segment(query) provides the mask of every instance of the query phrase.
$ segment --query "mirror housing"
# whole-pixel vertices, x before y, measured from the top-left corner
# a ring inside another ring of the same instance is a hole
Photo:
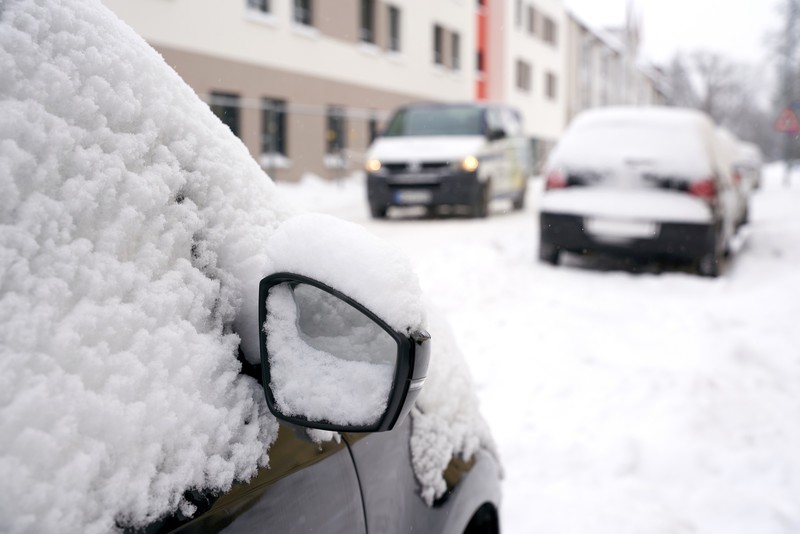
[[[496,128],[498,129],[493,129],[488,132],[487,137],[489,141],[494,141],[498,140],[503,139],[507,136],[506,131],[501,128]]]
[[[350,297],[331,287],[310,277],[286,272],[282,272],[267,276],[260,281],[258,299],[259,337],[262,381],[268,407],[276,418],[294,425],[332,431],[347,432],[365,432],[388,431],[403,421],[405,417],[413,406],[424,383],[430,358],[430,335],[424,331],[406,333],[397,331],[371,311]],[[282,283],[295,284],[305,284],[316,288],[348,304],[382,329],[394,340],[397,346],[396,361],[392,383],[388,396],[385,410],[375,423],[363,425],[340,424],[325,420],[318,420],[300,415],[290,415],[282,412],[276,401],[271,382],[272,376],[265,324],[267,320],[267,301],[270,289]]]

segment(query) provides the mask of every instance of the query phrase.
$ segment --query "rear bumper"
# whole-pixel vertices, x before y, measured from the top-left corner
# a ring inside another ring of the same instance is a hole
[[[454,171],[448,174],[441,174],[434,177],[394,176],[375,175],[371,173],[367,173],[367,194],[370,205],[379,207],[425,205],[473,205],[479,200],[481,192],[481,185],[475,172]]]
[[[584,217],[576,215],[548,213],[542,212],[540,216],[540,241],[554,245],[559,249],[577,253],[598,252],[652,258],[667,258],[681,260],[697,260],[715,247],[716,227],[711,223],[659,223],[659,229],[656,235],[650,238],[610,239],[590,234],[586,230]]]

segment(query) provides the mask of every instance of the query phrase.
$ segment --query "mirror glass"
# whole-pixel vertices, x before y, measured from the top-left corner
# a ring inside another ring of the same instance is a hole
[[[267,314],[265,328],[270,368],[270,389],[278,410],[286,416],[301,417],[311,421],[353,426],[367,426],[377,423],[385,412],[392,387],[397,359],[397,343],[391,335],[368,317],[348,303],[314,286],[300,283],[283,283],[270,288],[266,304]]]

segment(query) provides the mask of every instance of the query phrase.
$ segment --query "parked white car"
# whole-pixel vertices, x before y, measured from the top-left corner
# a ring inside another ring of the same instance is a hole
[[[540,259],[556,265],[562,251],[585,253],[594,251],[656,258],[665,257],[694,262],[699,272],[709,276],[717,276],[736,229],[738,201],[729,163],[710,118],[698,111],[674,108],[635,108],[618,107],[586,111],[575,118],[551,154],[546,166],[546,189],[540,208]]]

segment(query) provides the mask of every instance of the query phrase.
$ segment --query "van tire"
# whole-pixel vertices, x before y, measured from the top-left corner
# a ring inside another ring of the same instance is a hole
[[[381,219],[386,218],[387,211],[387,207],[382,205],[374,205],[370,204],[370,211],[371,217],[377,219]]]
[[[560,255],[561,250],[554,244],[542,241],[539,246],[539,258],[541,262],[551,265],[558,266]]]
[[[471,208],[471,213],[474,218],[487,218],[489,211],[489,190],[490,192],[489,182],[487,181],[486,183],[478,184],[478,193],[475,201]]]

